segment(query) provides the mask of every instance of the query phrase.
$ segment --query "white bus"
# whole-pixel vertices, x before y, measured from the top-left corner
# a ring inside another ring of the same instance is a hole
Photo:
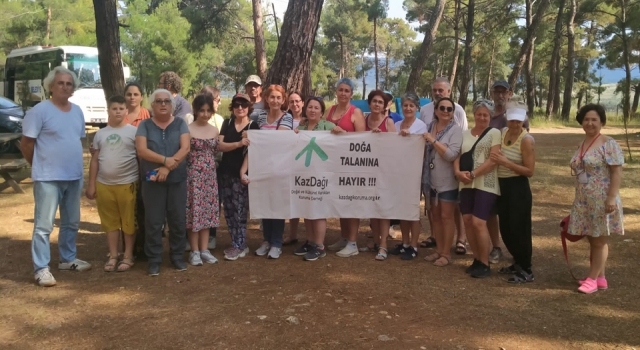
[[[72,46],[46,47],[40,46],[33,46],[12,50],[7,57],[0,87],[0,95],[13,100],[24,108],[30,108],[49,97],[43,86],[43,80],[52,69],[58,66],[63,66],[75,72],[78,76],[80,84],[70,101],[80,106],[83,111],[87,125],[104,125],[107,121],[107,106],[102,88],[100,84],[100,74],[97,48],[92,47]],[[129,78],[129,67],[124,67],[125,80]]]

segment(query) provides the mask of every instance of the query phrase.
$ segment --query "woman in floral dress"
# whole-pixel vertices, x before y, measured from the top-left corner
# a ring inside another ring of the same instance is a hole
[[[208,123],[214,112],[212,96],[207,95],[199,95],[193,100],[194,122],[189,125],[191,137],[191,150],[187,158],[187,213],[186,218],[189,243],[192,249],[189,258],[190,265],[201,266],[205,262],[211,264],[218,262],[208,249],[209,234],[210,228],[219,226],[218,188],[217,184],[215,160],[215,153],[217,149],[219,132],[216,127]]]
[[[589,294],[609,287],[605,278],[605,267],[608,254],[608,237],[612,234],[624,235],[623,218],[623,210],[619,194],[622,175],[623,153],[618,144],[614,139],[600,134],[601,129],[606,123],[606,116],[604,108],[599,105],[590,104],[582,107],[578,113],[576,119],[582,126],[585,133],[585,138],[571,160],[571,170],[576,179],[575,199],[571,213],[568,231],[571,235],[587,236],[590,244],[591,260],[589,276],[580,282],[579,292]]]

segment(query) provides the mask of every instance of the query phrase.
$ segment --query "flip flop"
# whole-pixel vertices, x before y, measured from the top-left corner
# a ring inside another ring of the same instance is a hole
[[[436,247],[436,241],[434,237],[432,236],[430,237],[424,241],[423,240],[420,244],[421,247],[426,248],[431,248]]]

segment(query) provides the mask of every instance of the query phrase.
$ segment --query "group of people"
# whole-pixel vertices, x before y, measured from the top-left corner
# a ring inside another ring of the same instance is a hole
[[[455,235],[455,253],[465,255],[469,244],[475,258],[465,271],[475,278],[487,277],[502,255],[499,245],[500,235],[514,262],[498,270],[512,283],[532,283],[532,197],[529,182],[535,171],[535,141],[529,133],[526,108],[511,99],[513,93],[507,81],[496,81],[491,88],[491,99],[473,102],[473,128],[469,128],[465,110],[450,98],[451,89],[447,78],[437,78],[431,87],[434,101],[422,107],[418,95],[406,92],[400,99],[403,117],[390,111],[393,95],[377,89],[368,94],[369,114],[350,104],[355,85],[346,77],[336,84],[336,104],[327,110],[322,97],[304,97],[275,84],[264,88],[258,75],[247,78],[245,92],[234,95],[229,108],[230,117],[226,119],[217,114],[221,91],[206,86],[190,104],[180,96],[181,82],[174,72],[165,72],[150,97],[151,112],[141,107],[143,92],[138,84],[127,84],[123,96],[113,96],[108,100],[109,125],[96,133],[91,149],[92,156],[86,196],[96,200],[103,230],[107,233],[109,256],[104,271],[127,271],[135,265],[134,256],[144,255],[148,261],[148,274],[155,277],[160,271],[165,231],[168,236],[171,263],[177,270],[187,270],[183,252],[188,248],[190,265],[218,262],[211,252],[222,205],[232,245],[224,250],[224,259],[234,261],[249,254],[246,232],[250,175],[247,158],[252,146],[247,135],[248,130],[355,132],[393,132],[403,136],[420,135],[426,140],[421,186],[432,236],[420,243],[421,221],[399,221],[403,241],[394,247],[386,245],[391,220],[378,218],[370,219],[376,261],[385,261],[390,253],[408,261],[417,257],[419,246],[436,248],[423,258],[439,267],[449,266]],[[52,97],[29,111],[24,121],[23,154],[32,165],[35,205],[32,251],[36,283],[47,287],[57,283],[49,270],[49,239],[56,210],[60,206],[59,269],[82,271],[92,266],[76,257],[75,239],[78,229],[83,178],[82,138],[86,137],[81,109],[67,101],[79,83],[73,72],[57,66],[44,81]],[[599,133],[607,118],[599,105],[586,105],[576,117],[587,135],[569,164],[576,179],[576,196],[569,226],[570,234],[590,236],[592,258],[590,275],[581,282],[580,291],[588,294],[607,287],[604,272],[607,255],[607,237],[611,234],[623,234],[622,211],[619,194],[623,156],[616,141]],[[309,262],[323,257],[328,249],[345,258],[360,254],[356,243],[360,219],[340,218],[340,240],[325,247],[326,219],[304,219],[307,240],[293,251]],[[290,220],[289,238],[284,239],[285,219],[262,219],[263,242],[254,254],[279,259],[283,245],[296,243],[299,220]],[[117,241],[124,234],[124,252],[120,260]]]

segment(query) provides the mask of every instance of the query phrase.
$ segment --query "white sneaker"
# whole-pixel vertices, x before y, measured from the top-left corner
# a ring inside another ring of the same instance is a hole
[[[187,252],[192,250],[189,242],[187,242],[185,246],[185,252]]]
[[[205,251],[200,251],[200,257],[202,261],[207,263],[212,264],[218,263],[218,262],[217,258],[214,257],[209,250],[203,250]]]
[[[208,245],[208,249],[211,250],[215,249],[216,247],[216,237],[210,237],[209,240]]]
[[[56,285],[56,281],[52,274],[50,272],[49,268],[44,268],[35,273],[35,280],[40,286],[47,287],[55,286]]]
[[[341,250],[347,246],[348,240],[345,238],[341,238],[340,240],[335,243],[331,245],[327,246],[327,249],[331,251],[337,251]]]
[[[90,270],[92,266],[88,262],[77,259],[73,260],[75,261],[65,263],[61,262],[59,263],[58,268],[60,270],[67,271],[83,271]]]
[[[192,251],[189,256],[189,263],[193,266],[202,266],[203,264],[201,257],[201,255],[199,251]]]
[[[263,242],[259,249],[256,250],[255,253],[258,256],[266,256],[270,249],[270,244],[267,242]]]
[[[268,254],[268,258],[271,259],[278,259],[280,256],[282,252],[282,249],[280,248],[275,247],[271,247]]]
[[[359,251],[356,245],[347,244],[343,249],[336,253],[337,256],[345,258],[357,255],[359,254]]]

